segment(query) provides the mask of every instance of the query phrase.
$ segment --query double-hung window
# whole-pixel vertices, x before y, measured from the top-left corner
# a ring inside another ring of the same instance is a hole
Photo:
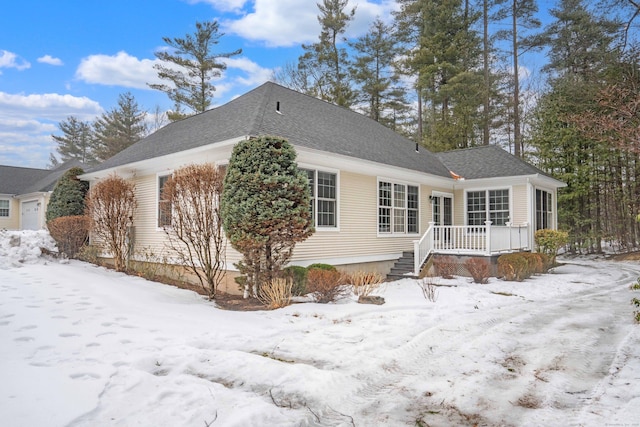
[[[417,186],[395,183],[384,181],[379,181],[378,186],[378,232],[386,234],[417,234],[419,231],[419,191]]]
[[[540,189],[536,189],[536,230],[552,228],[553,224],[552,197],[551,193]]]
[[[166,182],[167,182],[171,175],[163,175],[158,177],[158,191],[157,195],[158,205],[158,210],[157,215],[158,221],[157,226],[160,228],[167,226],[171,226],[171,202],[167,200],[163,194],[163,188]]]
[[[0,218],[8,218],[10,213],[10,200],[8,199],[0,199]]]
[[[509,202],[509,189],[499,189],[495,190],[471,191],[467,192],[467,225],[472,226],[484,226],[486,221],[491,221],[493,226],[504,226],[508,222],[510,217]]]
[[[323,171],[304,169],[307,175],[311,194],[310,209],[315,228],[337,228],[337,174]]]

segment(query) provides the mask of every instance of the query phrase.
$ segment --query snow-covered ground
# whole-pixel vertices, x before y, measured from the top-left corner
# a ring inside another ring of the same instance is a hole
[[[633,324],[630,286],[640,274],[640,263],[609,262],[603,259],[561,260],[566,263],[552,273],[519,283],[491,279],[488,285],[471,284],[467,279],[441,280],[436,303],[425,299],[415,281],[408,279],[386,284],[380,293],[387,301],[383,306],[362,305],[349,298],[337,304],[296,304],[276,311],[236,312],[221,310],[195,293],[125,275],[77,261],[63,263],[39,257],[38,246],[53,247],[44,232],[20,232],[21,246],[10,246],[12,233],[0,233],[0,423],[4,426],[444,426],[456,425],[573,426],[638,425],[640,421],[640,326]]]

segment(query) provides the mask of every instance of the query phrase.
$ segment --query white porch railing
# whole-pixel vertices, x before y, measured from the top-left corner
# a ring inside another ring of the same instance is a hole
[[[482,255],[487,256],[498,253],[532,249],[529,243],[529,228],[528,224],[518,226],[510,224],[503,226],[492,226],[491,221],[487,221],[484,226],[437,226],[431,221],[427,230],[420,240],[414,241],[414,272],[417,276],[422,265],[431,253],[455,254],[464,255]]]

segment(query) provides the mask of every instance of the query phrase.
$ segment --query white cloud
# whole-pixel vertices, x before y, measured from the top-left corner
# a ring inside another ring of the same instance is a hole
[[[29,95],[19,94],[9,94],[4,92],[0,92],[0,116],[14,120],[29,120],[34,118],[59,121],[64,119],[70,115],[75,115],[84,120],[90,120],[103,111],[99,103],[86,97],[76,97],[68,94],[62,95],[54,93],[44,94],[33,94]]]
[[[12,52],[5,50],[0,50],[0,68],[15,68],[18,70],[22,70],[30,68],[31,64],[27,61],[20,57],[16,54]]]
[[[110,86],[119,86],[142,89],[149,89],[146,83],[161,83],[157,76],[157,71],[152,67],[158,60],[144,59],[139,59],[120,50],[116,55],[105,55],[101,54],[93,55],[83,58],[76,72],[76,78],[88,83],[98,84]]]
[[[38,62],[56,66],[60,66],[64,64],[63,63],[61,59],[54,57],[51,56],[47,54],[37,59]]]
[[[201,3],[210,4],[214,8],[220,11],[237,11],[241,10],[246,2],[246,0],[187,0],[187,3],[192,4],[196,4]]]
[[[236,20],[226,20],[221,23],[226,32],[235,34],[247,39],[263,43],[270,47],[287,47],[316,41],[319,35],[320,27],[317,18],[319,12],[316,1],[286,0],[255,0],[253,12],[247,13]],[[351,0],[347,6],[346,11],[351,10],[355,5],[356,11],[354,19],[350,24],[347,30],[347,37],[355,37],[366,33],[371,23],[378,17],[387,22],[391,16],[390,12],[397,6],[394,0],[372,1],[359,1]]]
[[[315,40],[319,32],[319,25],[316,18],[318,10],[315,1],[285,0],[255,0],[253,12],[247,14],[236,20],[226,20],[221,23],[227,33],[232,33],[253,41],[263,42],[268,46],[272,47],[297,45],[301,43],[307,43]]]
[[[248,86],[258,85],[270,80],[273,73],[271,69],[261,67],[261,66],[245,57],[241,57],[239,58],[225,58],[223,60],[229,69],[237,69],[246,74],[246,77],[242,76],[236,76],[235,79],[238,83]]]
[[[98,103],[86,97],[77,97],[72,95],[51,93],[45,94],[33,94],[29,95],[0,92],[0,163],[19,166],[40,167],[45,167],[49,159],[49,153],[55,150],[56,146],[50,135],[58,131],[57,123],[73,115],[84,121],[91,121],[104,111]]]

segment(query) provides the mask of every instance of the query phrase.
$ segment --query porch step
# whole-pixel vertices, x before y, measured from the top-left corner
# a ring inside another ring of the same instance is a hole
[[[402,257],[397,260],[394,265],[391,269],[387,276],[387,281],[393,281],[405,278],[418,278],[413,274],[414,266],[414,254],[411,250],[406,252],[403,252]]]

